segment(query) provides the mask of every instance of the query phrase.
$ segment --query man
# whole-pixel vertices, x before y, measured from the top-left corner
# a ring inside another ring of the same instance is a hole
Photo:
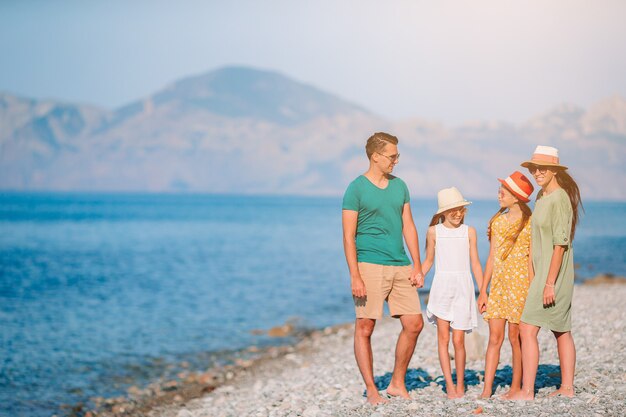
[[[365,383],[368,403],[375,404],[386,402],[380,395],[374,382],[371,337],[377,319],[382,319],[383,305],[386,299],[392,317],[401,319],[402,328],[396,347],[393,375],[387,390],[388,395],[410,398],[405,385],[405,375],[419,335],[423,327],[423,322],[419,300],[416,288],[423,287],[424,279],[421,270],[418,237],[410,207],[408,189],[403,181],[391,174],[399,159],[397,137],[378,131],[367,140],[366,151],[370,163],[368,171],[353,181],[347,189],[343,199],[342,214],[344,250],[349,269],[356,314],[354,345],[356,361]],[[413,261],[413,268],[404,249],[403,236]]]

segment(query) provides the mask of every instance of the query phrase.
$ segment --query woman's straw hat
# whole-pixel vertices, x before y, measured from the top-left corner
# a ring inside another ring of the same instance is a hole
[[[534,192],[534,188],[530,180],[519,171],[515,171],[515,172],[505,179],[498,179],[503,185],[509,191],[520,200],[526,203],[530,201],[529,197]]]
[[[472,203],[466,200],[465,200],[460,192],[454,187],[452,187],[443,189],[438,192],[438,206],[439,208],[436,214],[439,214],[447,210],[458,207],[465,206]]]
[[[536,147],[536,148],[530,160],[521,163],[521,166],[528,168],[529,165],[547,166],[556,167],[567,169],[567,166],[560,165],[559,160],[558,149],[553,147],[540,145]]]

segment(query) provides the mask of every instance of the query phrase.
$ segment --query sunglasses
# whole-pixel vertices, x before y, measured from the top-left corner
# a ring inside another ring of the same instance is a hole
[[[545,174],[549,169],[550,168],[546,166],[530,165],[529,164],[528,169],[531,174],[536,174],[534,173],[538,171],[541,174]]]
[[[399,161],[400,156],[399,152],[398,154],[390,155],[386,155],[379,152],[377,152],[379,155],[383,156],[389,160],[391,162],[395,162]]]

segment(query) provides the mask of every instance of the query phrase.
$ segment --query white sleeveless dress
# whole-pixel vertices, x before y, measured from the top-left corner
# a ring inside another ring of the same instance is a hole
[[[435,226],[436,235],[435,252],[435,274],[431,288],[427,308],[427,318],[431,323],[436,325],[436,319],[439,318],[449,322],[452,329],[470,332],[478,325],[478,317],[473,280],[471,274],[468,230],[468,226],[463,224],[457,228],[451,229],[440,223]]]

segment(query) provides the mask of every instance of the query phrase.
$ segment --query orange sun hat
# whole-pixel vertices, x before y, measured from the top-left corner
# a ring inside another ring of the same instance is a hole
[[[527,204],[530,200],[530,195],[534,192],[534,188],[530,180],[519,171],[515,171],[509,176],[505,179],[498,179],[503,185],[503,186],[519,199]]]

